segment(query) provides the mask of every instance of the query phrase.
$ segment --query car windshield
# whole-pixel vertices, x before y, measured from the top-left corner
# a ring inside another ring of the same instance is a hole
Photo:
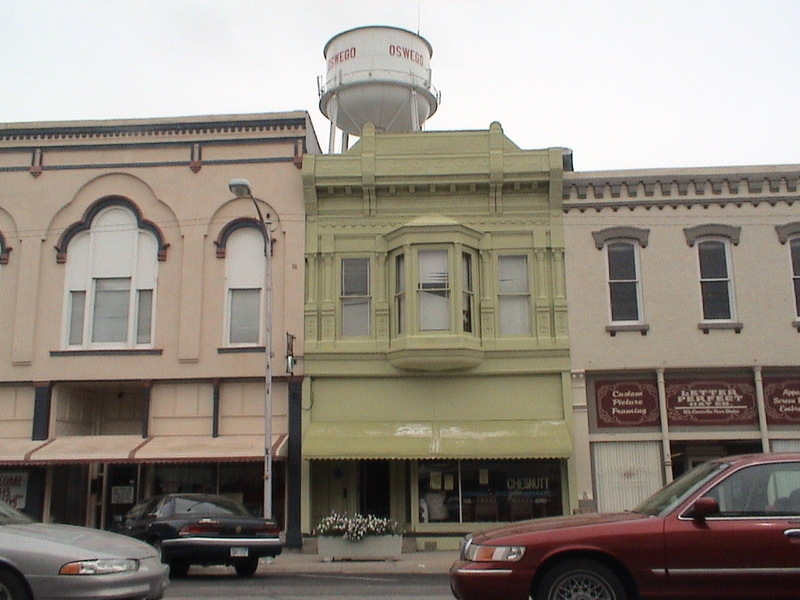
[[[681,503],[690,495],[719,473],[729,467],[728,463],[712,461],[701,464],[687,472],[651,496],[633,509],[633,512],[656,516],[662,516],[668,513]]]
[[[34,522],[33,519],[2,502],[0,502],[0,525],[28,524]]]

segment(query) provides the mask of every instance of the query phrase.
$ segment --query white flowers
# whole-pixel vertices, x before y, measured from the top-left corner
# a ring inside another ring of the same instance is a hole
[[[345,513],[338,513],[334,512],[324,518],[315,529],[316,534],[322,536],[341,536],[346,540],[357,541],[367,536],[376,535],[394,535],[399,533],[399,527],[397,522],[391,519],[378,517],[374,515],[365,515],[357,514],[350,516]]]

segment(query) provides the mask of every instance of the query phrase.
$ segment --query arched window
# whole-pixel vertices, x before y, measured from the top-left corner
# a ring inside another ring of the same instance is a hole
[[[800,235],[796,235],[789,239],[790,254],[792,269],[793,288],[794,293],[796,317],[800,320]]]
[[[66,272],[65,325],[65,345],[70,348],[117,348],[148,347],[152,345],[159,242],[152,231],[140,228],[136,215],[119,201],[97,211],[86,228],[69,239]]]
[[[226,326],[225,345],[234,346],[263,344],[262,334],[263,304],[262,292],[264,285],[265,269],[264,240],[262,232],[254,226],[241,226],[232,231],[225,242]]]

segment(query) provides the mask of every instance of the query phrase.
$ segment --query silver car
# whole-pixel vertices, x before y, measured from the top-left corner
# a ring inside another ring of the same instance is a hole
[[[155,600],[163,597],[168,581],[168,567],[162,563],[157,551],[147,544],[118,534],[76,526],[38,523],[0,501],[0,600],[134,599]]]

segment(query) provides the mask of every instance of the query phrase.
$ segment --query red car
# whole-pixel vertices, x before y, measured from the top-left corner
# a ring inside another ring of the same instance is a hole
[[[618,600],[672,599],[713,600],[800,599],[800,454],[765,454],[722,458],[702,464],[663,488],[630,512],[610,514],[590,514],[542,519],[511,524],[467,537],[450,572],[453,595],[460,600]]]

